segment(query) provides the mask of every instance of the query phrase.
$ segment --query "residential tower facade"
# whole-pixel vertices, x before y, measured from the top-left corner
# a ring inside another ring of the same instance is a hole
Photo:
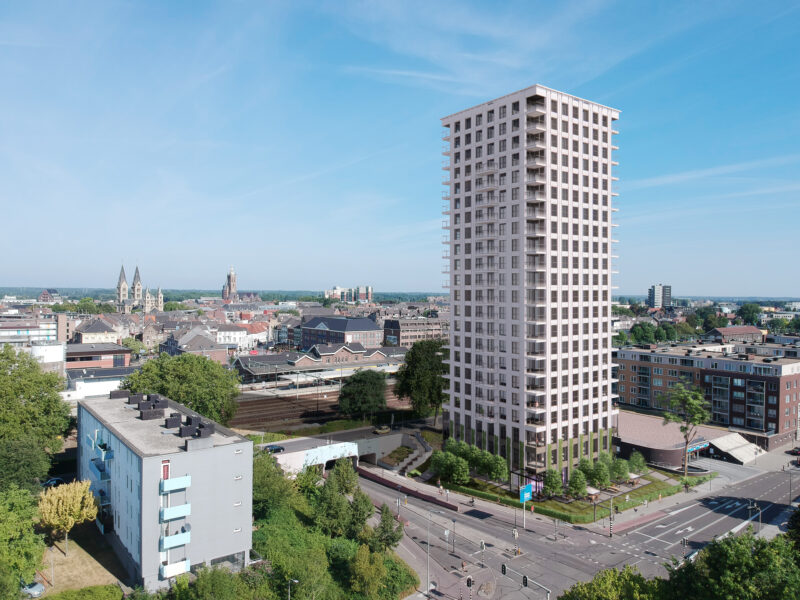
[[[557,468],[565,478],[579,459],[609,449],[616,413],[612,400],[610,328],[613,188],[614,123],[620,114],[614,109],[537,85],[442,118],[445,146],[444,238],[451,302],[449,398],[444,410],[451,435],[508,458],[513,482],[539,481],[545,468]]]

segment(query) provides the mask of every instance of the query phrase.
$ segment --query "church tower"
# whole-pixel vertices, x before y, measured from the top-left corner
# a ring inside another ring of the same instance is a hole
[[[128,300],[129,291],[123,266],[121,269],[116,289],[117,296],[116,297],[116,301],[118,305],[122,305],[126,301]]]
[[[162,291],[163,290],[159,287],[157,291],[156,303],[156,307],[157,311],[162,312],[164,311],[164,297]]]
[[[143,302],[143,294],[142,296],[143,288],[138,267],[137,265],[135,272],[133,283],[133,304],[136,306],[142,306]]]
[[[154,306],[154,299],[150,291],[149,286],[145,292],[144,301],[144,305],[143,312],[148,313],[152,311]]]

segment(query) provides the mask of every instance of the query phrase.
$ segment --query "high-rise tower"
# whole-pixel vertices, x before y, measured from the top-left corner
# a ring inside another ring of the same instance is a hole
[[[620,114],[614,109],[537,85],[442,118],[445,146],[444,208],[449,281],[451,305],[449,399],[444,411],[451,435],[508,458],[514,483],[537,479],[546,468],[557,468],[565,478],[579,459],[610,448],[616,413],[612,403],[610,310],[611,300],[612,189],[614,124]]]

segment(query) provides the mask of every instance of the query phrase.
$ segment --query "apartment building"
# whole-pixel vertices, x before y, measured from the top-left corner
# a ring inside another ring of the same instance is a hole
[[[800,399],[800,347],[766,343],[732,342],[733,343],[632,347],[622,348],[614,352],[614,361],[618,366],[616,389],[620,404],[664,410],[671,389],[678,384],[701,389],[708,400],[712,423],[728,427],[768,450],[788,443],[800,436],[800,418],[797,413]]]
[[[302,349],[306,350],[316,345],[343,344],[351,344],[358,343],[367,348],[376,348],[382,346],[384,332],[374,321],[368,318],[328,317],[314,317],[301,325],[301,341],[299,345]]]
[[[150,591],[167,587],[172,578],[207,565],[225,565],[236,570],[247,565],[252,537],[252,442],[174,402],[157,394],[135,395],[120,389],[106,398],[78,401],[78,478],[92,480],[91,488],[100,506],[96,524],[113,548],[132,581]]]
[[[420,317],[416,318],[386,319],[384,323],[384,340],[387,345],[396,345],[408,347],[421,340],[439,339],[448,338],[449,320],[442,318],[430,318]]]
[[[445,244],[451,303],[449,397],[445,411],[451,435],[508,458],[513,482],[540,481],[543,470],[556,467],[565,478],[579,459],[609,449],[616,413],[612,401],[610,328],[613,188],[613,139],[618,110],[537,85],[444,117],[444,184]]]
[[[655,284],[650,287],[648,291],[647,305],[652,308],[657,308],[668,307],[672,305],[671,289],[671,285]]]

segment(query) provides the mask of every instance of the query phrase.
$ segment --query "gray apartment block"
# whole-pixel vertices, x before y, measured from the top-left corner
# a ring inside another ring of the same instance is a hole
[[[157,394],[128,396],[124,390],[105,398],[84,400],[78,403],[78,478],[92,480],[92,490],[101,505],[96,524],[112,545],[133,583],[151,591],[166,587],[174,577],[207,565],[224,565],[236,570],[247,565],[252,539],[252,442],[180,405]]]

